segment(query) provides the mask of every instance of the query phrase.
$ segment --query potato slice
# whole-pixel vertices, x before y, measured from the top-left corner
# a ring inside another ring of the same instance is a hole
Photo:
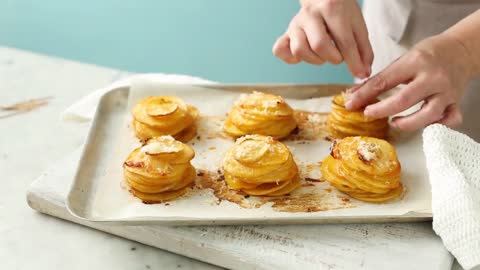
[[[226,182],[229,187],[234,189],[241,190],[250,195],[263,196],[269,196],[272,194],[277,194],[276,196],[288,193],[297,187],[299,184],[292,184],[292,181],[297,181],[298,175],[298,168],[288,148],[282,143],[268,136],[254,135],[249,135],[238,139],[234,146],[229,150],[225,156],[223,166]]]
[[[132,112],[134,120],[132,124],[135,134],[139,139],[144,140],[159,136],[170,135],[180,140],[185,142],[193,138],[196,133],[196,128],[195,121],[198,117],[199,114],[198,109],[190,105],[186,105],[183,101],[177,97],[171,96],[156,96],[152,97],[148,97],[141,100],[133,107]]]
[[[249,95],[242,94],[228,114],[224,127],[226,133],[234,137],[251,134],[256,134],[275,137],[279,139],[284,138],[290,134],[293,129],[297,126],[293,109],[279,96],[258,92],[254,92]]]
[[[369,118],[364,115],[363,110],[357,111],[350,111],[345,108],[345,103],[348,98],[348,93],[342,93],[333,97],[331,111],[327,118],[327,128],[330,132],[330,136],[338,139],[351,136],[364,136],[382,138],[386,137],[389,129],[388,118],[377,119]],[[374,100],[373,103],[378,102],[378,100]]]
[[[185,149],[184,144],[180,142],[175,140],[172,136],[160,136],[162,137],[157,137],[148,141],[140,150],[143,153],[150,155],[155,155],[166,154],[177,153]]]
[[[178,104],[172,102],[172,101],[164,99],[158,99],[156,100],[146,108],[147,114],[151,116],[165,116],[173,113],[179,108]]]
[[[264,155],[269,151],[270,147],[268,143],[260,141],[252,140],[246,140],[241,142],[239,146],[234,148],[233,155],[236,160],[242,163],[246,163],[247,164],[256,162],[263,158]]]

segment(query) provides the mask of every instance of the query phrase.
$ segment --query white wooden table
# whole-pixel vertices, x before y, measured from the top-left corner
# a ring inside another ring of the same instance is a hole
[[[70,154],[81,145],[88,125],[62,123],[59,118],[60,113],[69,105],[92,90],[102,87],[128,74],[124,72],[39,55],[13,49],[0,47],[0,106],[32,98],[47,96],[53,97],[49,105],[29,113],[8,118],[0,119],[0,172],[3,178],[0,193],[0,255],[1,269],[218,269],[215,266],[93,230],[54,218],[36,213],[26,205],[25,195],[30,183],[47,168],[51,167],[50,171],[41,177],[30,190],[30,202],[36,210],[77,222],[66,212],[63,200],[69,185],[69,159],[76,159]],[[450,264],[451,258],[444,249],[439,238],[433,232],[429,223],[410,224],[387,224],[299,226],[170,227],[153,226],[147,227],[111,227],[94,224],[83,224],[101,230],[217,264],[238,269],[290,269],[294,266],[315,269],[372,269],[376,268],[403,269],[406,265],[410,269],[443,269]]]

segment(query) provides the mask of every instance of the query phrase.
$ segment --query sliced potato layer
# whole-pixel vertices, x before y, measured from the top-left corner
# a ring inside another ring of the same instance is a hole
[[[361,111],[348,111],[345,107],[345,103],[348,97],[345,92],[334,97],[332,103],[331,111],[328,116],[327,121],[327,128],[333,138],[341,139],[342,138],[352,136],[363,136],[380,138],[382,139],[386,137],[389,129],[388,118],[376,119],[367,118]]]
[[[293,113],[293,109],[279,96],[258,92],[254,92],[249,95],[242,95],[237,101],[229,113],[224,124],[224,129],[226,133],[234,137],[240,137],[244,135],[255,134],[270,136],[279,139],[286,137],[296,128],[296,122]]]
[[[141,100],[134,106],[132,111],[134,120],[132,124],[136,135],[139,139],[146,140],[155,137],[167,135],[171,135],[177,139],[184,142],[188,141],[194,137],[196,133],[196,128],[195,121],[198,116],[198,111],[195,107],[185,104],[180,98],[172,96],[156,96],[152,97],[148,97]]]
[[[322,163],[321,169],[324,179],[331,183],[334,187],[356,199],[369,202],[381,202],[391,200],[400,196],[404,190],[400,180],[401,168],[394,147],[386,141],[380,139],[369,137],[358,137],[348,137],[334,142],[331,153]]]
[[[187,188],[193,185],[196,175],[196,171],[190,162],[194,155],[194,150],[189,146],[184,144],[170,136],[163,136],[150,139],[142,146],[132,151],[125,161],[123,166],[125,179],[133,195],[139,198],[146,203],[158,203],[174,199],[182,195],[186,192]]]
[[[263,196],[281,196],[289,193],[299,186],[300,180],[298,172],[298,168],[289,149],[282,143],[268,136],[258,135],[248,135],[238,139],[233,147],[227,153],[224,159],[223,167],[225,175],[225,180],[228,186],[233,189],[240,190],[250,195]]]

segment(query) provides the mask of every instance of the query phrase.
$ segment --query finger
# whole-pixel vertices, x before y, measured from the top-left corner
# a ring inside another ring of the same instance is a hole
[[[361,82],[360,82],[354,85],[350,88],[346,89],[346,93],[350,95],[354,93],[363,86],[366,82],[366,80]]]
[[[458,127],[462,124],[463,120],[463,116],[461,111],[457,104],[451,104],[445,110],[443,118],[437,122],[437,123],[445,125],[449,127],[454,128]]]
[[[363,113],[368,117],[377,119],[391,116],[400,113],[431,96],[438,90],[428,86],[428,82],[424,79],[418,78],[411,82],[406,86],[399,91],[385,99],[373,104],[366,107]]]
[[[394,117],[391,123],[393,127],[403,130],[407,131],[411,131],[423,128],[442,119],[443,117],[443,113],[448,105],[447,100],[440,95],[436,94],[426,100],[422,107],[417,111],[411,114],[406,116]]]
[[[367,78],[367,71],[365,70],[353,32],[351,25],[346,21],[338,17],[328,17],[331,19],[326,19],[326,23],[330,33],[334,40],[336,46],[339,50],[343,58],[346,63],[348,68],[353,75],[359,78]]]
[[[368,30],[362,17],[358,22],[354,22],[353,28],[354,36],[355,40],[356,40],[360,55],[364,67],[368,78],[371,74],[371,67],[373,62],[374,56],[373,51],[368,35]]]
[[[310,47],[314,53],[324,60],[329,62],[333,64],[340,64],[343,60],[341,55],[337,48],[334,44],[330,35],[328,34],[325,26],[323,20],[319,21],[317,20],[309,20],[305,22],[304,28]]]
[[[320,65],[324,63],[325,61],[313,52],[309,45],[305,32],[301,28],[297,27],[293,27],[289,29],[290,43],[290,49],[293,56],[298,59],[307,62],[311,64]]]
[[[414,71],[406,62],[401,59],[395,61],[382,71],[376,75],[367,80],[355,93],[351,95],[345,106],[349,110],[357,110],[364,107],[372,102],[380,94],[397,86],[402,83],[409,81],[415,75]]]
[[[360,88],[362,84],[356,84],[354,85],[350,88],[346,89],[345,92],[350,95],[354,93]]]
[[[290,40],[288,35],[286,33],[279,38],[278,38],[273,47],[272,52],[273,54],[285,62],[289,64],[296,64],[300,62],[300,60],[299,60],[293,56],[290,50]]]

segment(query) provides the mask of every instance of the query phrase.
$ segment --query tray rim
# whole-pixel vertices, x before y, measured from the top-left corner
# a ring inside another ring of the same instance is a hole
[[[322,224],[372,223],[405,222],[414,222],[431,221],[433,217],[432,213],[426,212],[410,212],[400,215],[380,215],[358,216],[339,216],[335,217],[329,216],[295,217],[272,217],[265,219],[261,217],[249,218],[239,218],[219,217],[214,219],[210,218],[178,217],[174,216],[166,217],[144,216],[128,218],[100,218],[90,217],[77,212],[71,204],[72,198],[76,191],[76,187],[79,181],[79,175],[82,163],[87,153],[88,147],[95,135],[95,127],[98,123],[99,116],[99,112],[104,104],[106,99],[115,93],[122,92],[130,92],[130,86],[119,86],[111,89],[103,94],[100,98],[82,148],[79,161],[76,167],[74,177],[68,192],[65,204],[68,211],[71,215],[83,221],[107,224],[112,225],[145,225],[149,224],[164,225],[186,226],[195,225],[263,225]],[[176,87],[182,86],[199,87],[221,90],[238,91],[242,89],[249,88],[298,87],[302,88],[315,87],[342,87],[347,88],[353,86],[350,84],[323,84],[307,83],[303,84],[293,83],[228,83],[224,84],[210,83],[180,84],[171,84],[167,83],[161,85]]]

